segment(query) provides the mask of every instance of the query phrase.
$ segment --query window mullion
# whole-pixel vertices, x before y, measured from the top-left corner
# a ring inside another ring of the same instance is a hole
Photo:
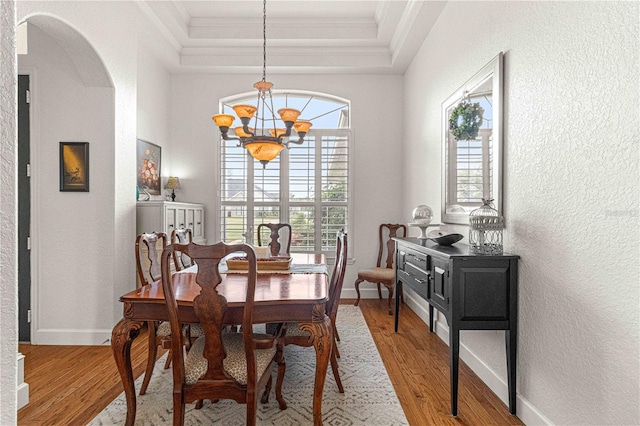
[[[246,239],[246,244],[254,244],[254,237],[256,229],[254,229],[255,203],[255,180],[254,175],[255,161],[248,151],[246,152],[247,160],[247,190],[246,201],[247,205],[246,210],[246,216],[247,227],[243,232],[248,232],[248,236]]]
[[[322,185],[322,164],[323,160],[322,156],[323,132],[314,133],[315,141],[315,166],[314,187],[315,185],[314,198],[315,218],[314,225],[314,253],[318,254],[322,252]]]
[[[280,198],[279,202],[280,210],[280,223],[290,223],[290,214],[289,210],[290,206],[289,202],[290,194],[290,187],[289,176],[290,172],[289,161],[289,149],[287,148],[281,152],[280,157]]]

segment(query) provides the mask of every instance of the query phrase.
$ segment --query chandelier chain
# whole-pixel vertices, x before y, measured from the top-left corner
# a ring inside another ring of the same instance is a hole
[[[263,70],[262,81],[266,81],[266,0],[263,0]]]

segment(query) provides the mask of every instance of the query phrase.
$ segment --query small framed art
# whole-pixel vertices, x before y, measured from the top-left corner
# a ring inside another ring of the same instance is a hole
[[[137,139],[137,167],[136,172],[137,180],[137,184],[140,189],[146,188],[147,192],[152,195],[161,195],[161,181],[160,177],[161,165],[161,147],[141,139]]]
[[[60,191],[89,192],[89,142],[60,142],[60,148],[59,152],[60,162]]]

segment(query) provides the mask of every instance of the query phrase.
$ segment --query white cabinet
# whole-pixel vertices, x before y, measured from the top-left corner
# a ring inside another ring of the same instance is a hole
[[[155,232],[165,232],[169,239],[174,229],[183,229],[190,228],[192,231],[194,243],[205,244],[206,240],[204,233],[204,205],[195,203],[172,202],[160,201],[139,201],[137,204],[137,234]]]

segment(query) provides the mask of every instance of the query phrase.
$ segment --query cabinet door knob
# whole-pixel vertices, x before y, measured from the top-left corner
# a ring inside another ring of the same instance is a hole
[[[169,224],[169,228],[173,228],[175,226],[173,224]]]

